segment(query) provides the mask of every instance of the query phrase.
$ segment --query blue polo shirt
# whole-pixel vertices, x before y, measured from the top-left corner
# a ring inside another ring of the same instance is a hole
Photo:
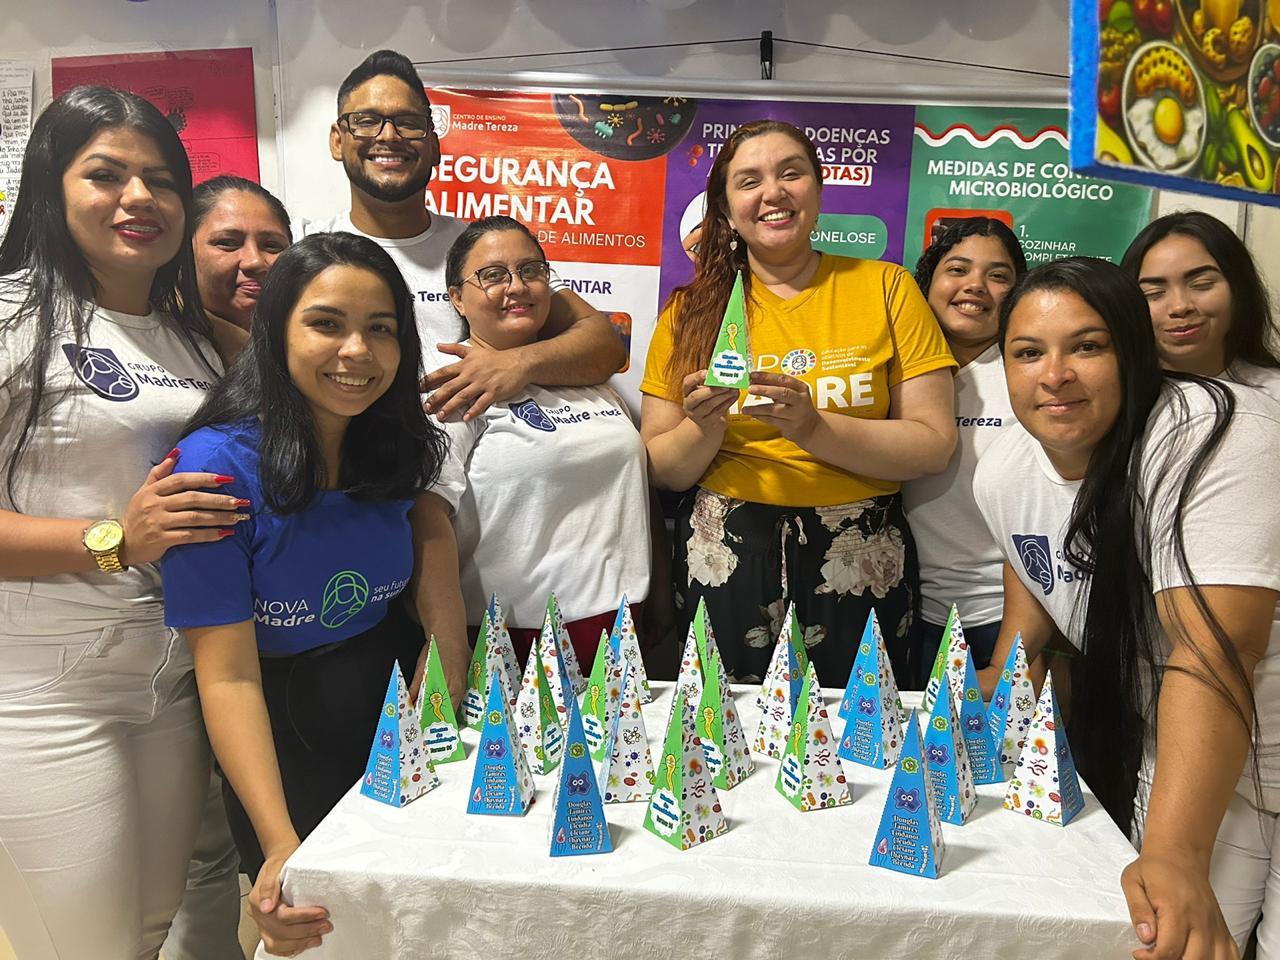
[[[413,557],[409,519],[410,500],[361,501],[335,490],[320,492],[308,509],[281,516],[267,508],[259,477],[260,426],[256,419],[200,429],[177,442],[181,453],[175,472],[207,472],[236,478],[218,492],[251,500],[250,518],[235,525],[233,534],[217,542],[177,546],[167,551],[161,562],[166,623],[175,628],[205,627],[253,620],[260,653],[291,655],[347,639],[377,624],[386,613],[388,603],[404,589],[412,572]]]

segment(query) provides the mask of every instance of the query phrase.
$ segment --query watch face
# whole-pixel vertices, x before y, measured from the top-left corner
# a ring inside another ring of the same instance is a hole
[[[90,550],[96,552],[109,551],[119,546],[123,538],[123,527],[115,520],[105,520],[94,523],[86,532],[84,539],[85,546]]]

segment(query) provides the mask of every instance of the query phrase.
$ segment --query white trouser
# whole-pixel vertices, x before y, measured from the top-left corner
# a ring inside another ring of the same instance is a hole
[[[1254,927],[1262,916],[1258,931],[1257,960],[1280,960],[1280,851],[1277,847],[1277,812],[1259,809],[1237,791],[1232,797],[1216,839],[1211,865],[1210,880],[1228,927],[1242,952]]]
[[[161,951],[166,960],[244,960],[238,934],[241,910],[239,875],[239,857],[229,828],[222,797],[222,778],[211,772],[209,787],[196,844],[189,863],[185,894]]]
[[[187,868],[209,783],[209,753],[195,693],[191,656],[178,634],[155,620],[62,637],[17,637],[0,633],[0,920],[19,957],[106,960],[153,960],[184,892]]]

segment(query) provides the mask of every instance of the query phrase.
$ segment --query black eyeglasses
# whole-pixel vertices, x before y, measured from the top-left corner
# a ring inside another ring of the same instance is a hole
[[[386,124],[390,122],[400,137],[407,140],[421,139],[426,137],[434,130],[430,116],[419,114],[405,114],[393,116],[386,116],[379,113],[366,111],[342,113],[338,118],[339,123],[344,123],[352,136],[361,139],[375,139],[380,135]]]
[[[477,270],[469,279],[473,279],[480,288],[489,293],[497,288],[509,286],[513,279],[513,273],[504,265],[490,265]],[[521,264],[516,269],[516,273],[524,284],[545,283],[550,280],[550,266],[545,260],[531,260]]]

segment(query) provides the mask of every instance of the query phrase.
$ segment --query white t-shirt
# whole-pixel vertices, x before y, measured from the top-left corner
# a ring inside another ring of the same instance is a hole
[[[432,214],[430,228],[416,236],[399,240],[370,236],[355,228],[347,213],[323,220],[296,220],[291,227],[297,238],[320,232],[349,232],[373,240],[389,254],[403,275],[414,299],[416,319],[423,351],[424,369],[432,370],[440,359],[434,348],[437,343],[457,343],[468,336],[466,325],[449,300],[445,278],[446,256],[452,244],[468,225],[465,221],[441,214]]]
[[[69,328],[57,337],[46,370],[45,399],[57,399],[33,428],[15,479],[16,507],[27,515],[94,519],[119,518],[151,468],[172,449],[186,420],[205,398],[215,376],[173,327],[155,313],[142,317],[97,308],[78,354]],[[18,636],[56,636],[134,620],[161,618],[161,580],[156,564],[138,564],[119,574],[92,572],[32,578],[0,578],[0,633]],[[25,320],[0,340],[0,389],[0,463],[6,463],[17,442],[30,393],[29,361],[35,322]],[[25,292],[13,278],[0,278],[0,316],[11,317]],[[15,508],[0,482],[0,508]],[[215,372],[222,369],[211,345],[206,352]]]
[[[1220,378],[1232,385],[1237,383],[1252,386],[1260,389],[1274,399],[1280,400],[1280,369],[1260,367],[1243,361],[1238,361],[1229,367]]]
[[[993,345],[958,371],[954,378],[958,446],[945,472],[902,484],[903,501],[918,553],[921,582],[922,616],[928,623],[945,624],[952,603],[956,603],[961,620],[970,627],[999,621],[1003,608],[1002,571],[1003,555],[989,532],[973,496],[973,475],[980,459],[998,436],[1017,424],[1009,402],[1000,347]]]
[[[555,591],[566,620],[575,620],[615,610],[624,592],[633,602],[646,598],[649,589],[650,555],[645,448],[620,398],[606,387],[529,387],[513,401],[495,404],[473,422],[445,422],[451,446],[436,491],[453,505],[461,571],[461,584],[469,624],[479,624],[491,592],[498,594],[512,627],[537,628],[542,624],[548,592]]]
[[[1204,468],[1186,504],[1182,524],[1186,555],[1196,582],[1202,586],[1241,585],[1280,590],[1280,496],[1274,481],[1280,474],[1280,404],[1261,389],[1231,384],[1237,407],[1230,427]],[[1020,579],[1071,642],[1079,647],[1089,584],[1061,558],[1061,542],[1080,483],[1061,479],[1035,440],[1019,428],[995,443],[980,463],[975,478],[975,497],[990,527]],[[1187,584],[1178,567],[1170,523],[1171,512],[1193,450],[1204,440],[1213,423],[1213,404],[1198,384],[1169,383],[1149,420],[1142,452],[1142,502],[1150,517],[1147,539],[1155,547],[1146,559],[1154,593]],[[1270,810],[1280,798],[1280,607],[1272,623],[1269,646],[1253,677],[1262,735],[1259,761]],[[1247,768],[1239,790],[1251,796],[1252,787]]]
[[[1079,647],[1087,595],[1087,576],[1066,559],[1063,550],[1064,536],[1080,482],[1062,479],[1039,444],[1017,421],[991,444],[976,467],[973,482],[974,500],[998,549],[1030,593],[1041,603],[1065,637]]]

